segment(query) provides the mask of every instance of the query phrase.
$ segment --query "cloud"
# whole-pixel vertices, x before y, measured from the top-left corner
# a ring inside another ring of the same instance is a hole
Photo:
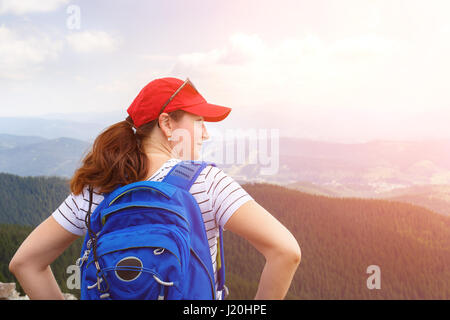
[[[101,31],[85,31],[81,32],[74,32],[68,35],[67,35],[66,39],[69,46],[76,52],[81,53],[102,52],[102,53],[115,51],[118,47],[120,43],[119,39],[105,32]]]
[[[252,34],[237,33],[230,36],[229,41],[223,48],[219,48],[204,52],[193,52],[179,55],[177,59],[177,63],[176,67],[185,68],[194,68],[207,65],[227,65],[231,67],[236,66],[244,66],[253,62],[254,61],[259,59],[268,52],[269,49],[258,35]]]
[[[14,30],[4,25],[0,25],[0,78],[15,79],[24,79],[29,78],[43,69],[45,63],[49,61],[58,59],[63,51],[69,48],[78,53],[106,53],[114,51],[118,48],[120,41],[116,38],[103,31],[95,31],[73,32],[65,37],[60,34],[53,34],[40,32],[32,28],[27,28],[20,31]]]
[[[395,51],[398,47],[396,42],[385,38],[381,36],[374,33],[370,33],[362,35],[343,39],[337,42],[330,47],[331,53],[337,55],[353,59],[358,58],[373,56],[381,56],[391,54]]]
[[[327,139],[336,135],[347,138],[358,132],[376,133],[388,118],[392,127],[386,129],[386,134],[391,129],[393,135],[400,134],[402,129],[397,124],[404,123],[406,118],[414,118],[414,112],[436,107],[428,103],[428,89],[436,89],[436,81],[427,83],[414,76],[417,58],[411,45],[400,40],[395,41],[381,34],[370,32],[339,38],[325,38],[312,33],[298,37],[282,38],[271,42],[265,41],[260,36],[240,34],[221,47],[202,52],[185,53],[179,56],[172,71],[174,76],[190,77],[208,102],[231,106],[236,111],[231,114],[229,121],[238,126],[250,126],[266,128],[282,127],[282,134],[293,134],[307,137],[309,133],[322,132]],[[440,99],[445,103],[442,99],[444,90],[440,90]],[[408,133],[416,129],[413,125]]]
[[[102,83],[96,86],[95,88],[100,91],[107,94],[122,92],[128,93],[130,91],[130,84],[131,83],[120,80],[115,79],[117,80],[113,80],[108,83]]]
[[[306,58],[316,57],[320,58],[363,57],[368,57],[381,56],[391,54],[396,50],[396,43],[379,35],[373,33],[339,39],[333,42],[326,43],[316,35],[312,34],[308,34],[301,38],[287,38],[283,39],[277,44],[269,46],[256,34],[247,35],[249,34],[238,33],[230,36],[228,44],[222,48],[218,48],[205,52],[198,52],[182,54],[178,57],[178,63],[186,65],[193,64],[197,65],[204,64],[212,64],[249,65],[255,62],[266,63],[270,61],[269,67],[274,64],[282,64],[298,62]]]
[[[280,39],[277,43],[267,43],[258,34],[233,34],[222,48],[215,48],[209,51],[187,53],[179,56],[172,71],[176,75],[189,76],[193,79],[205,80],[206,85],[220,91],[218,86],[209,83],[226,83],[227,91],[222,90],[224,99],[230,103],[238,103],[242,105],[253,105],[257,96],[258,103],[278,103],[298,105],[300,101],[304,104],[328,104],[332,101],[345,105],[350,101],[346,98],[352,98],[354,103],[361,103],[361,99],[353,99],[355,94],[347,94],[348,90],[362,87],[367,82],[368,74],[379,72],[380,66],[398,52],[399,48],[397,43],[374,33],[342,38],[332,41],[326,41],[314,34],[307,34],[301,37]],[[229,92],[234,93],[231,99]]]
[[[232,35],[229,39],[229,44],[221,51],[220,57],[217,62],[225,64],[236,64],[241,65],[252,61],[256,59],[269,49],[267,47],[259,36],[255,34],[250,35],[242,33],[238,33]]]
[[[46,12],[50,12],[55,10],[69,2],[69,0],[0,0],[0,14],[5,14],[9,13],[17,15],[21,15],[29,13]]]
[[[0,77],[14,79],[19,79],[26,78],[35,71],[39,70],[40,66],[46,61],[50,59],[56,59],[59,55],[62,49],[63,45],[62,41],[55,40],[44,34],[35,34],[24,37],[11,30],[3,25],[0,25]]]

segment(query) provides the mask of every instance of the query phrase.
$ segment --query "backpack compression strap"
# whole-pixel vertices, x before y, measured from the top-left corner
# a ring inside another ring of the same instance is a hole
[[[196,180],[198,176],[204,168],[208,165],[216,166],[214,165],[216,164],[202,161],[185,160],[187,161],[182,161],[175,165],[169,172],[163,180],[163,181],[177,186],[185,190],[189,191],[192,185]]]

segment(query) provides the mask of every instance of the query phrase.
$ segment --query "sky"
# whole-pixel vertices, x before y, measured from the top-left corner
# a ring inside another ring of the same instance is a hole
[[[374,0],[256,1],[171,0],[163,1],[131,0],[124,1],[54,0],[0,0],[0,117],[34,116],[45,117],[69,117],[86,114],[98,117],[103,113],[113,113],[119,121],[126,117],[126,110],[142,87],[155,78],[166,77],[190,78],[208,102],[231,107],[233,111],[227,119],[219,123],[207,123],[213,128],[249,128],[278,129],[281,136],[287,136],[348,143],[376,140],[405,140],[450,139],[449,121],[450,117],[450,4],[449,0],[407,1],[396,0],[378,1]]]

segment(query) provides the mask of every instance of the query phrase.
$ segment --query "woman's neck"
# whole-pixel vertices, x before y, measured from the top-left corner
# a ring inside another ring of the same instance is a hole
[[[149,162],[149,169],[147,179],[153,176],[156,171],[167,161],[172,158],[175,158],[174,154],[172,154],[172,150],[170,145],[164,140],[158,136],[157,137],[151,136],[144,144],[143,146]]]
[[[147,153],[147,155],[149,162],[149,170],[146,179],[147,180],[155,174],[161,167],[165,162],[172,158],[171,156],[164,154],[158,154],[148,155]]]

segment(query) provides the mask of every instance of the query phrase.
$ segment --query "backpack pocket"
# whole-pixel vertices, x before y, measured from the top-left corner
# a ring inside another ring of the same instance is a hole
[[[114,299],[137,299],[141,300],[172,299],[180,299],[182,291],[183,276],[186,266],[185,251],[190,249],[183,247],[182,235],[164,225],[142,225],[102,235],[99,240],[97,247],[97,255],[99,264],[103,277],[99,277],[91,254],[86,265],[86,292],[90,297],[94,294],[101,295],[108,293],[107,297]],[[100,286],[102,292],[98,291],[100,280]]]

